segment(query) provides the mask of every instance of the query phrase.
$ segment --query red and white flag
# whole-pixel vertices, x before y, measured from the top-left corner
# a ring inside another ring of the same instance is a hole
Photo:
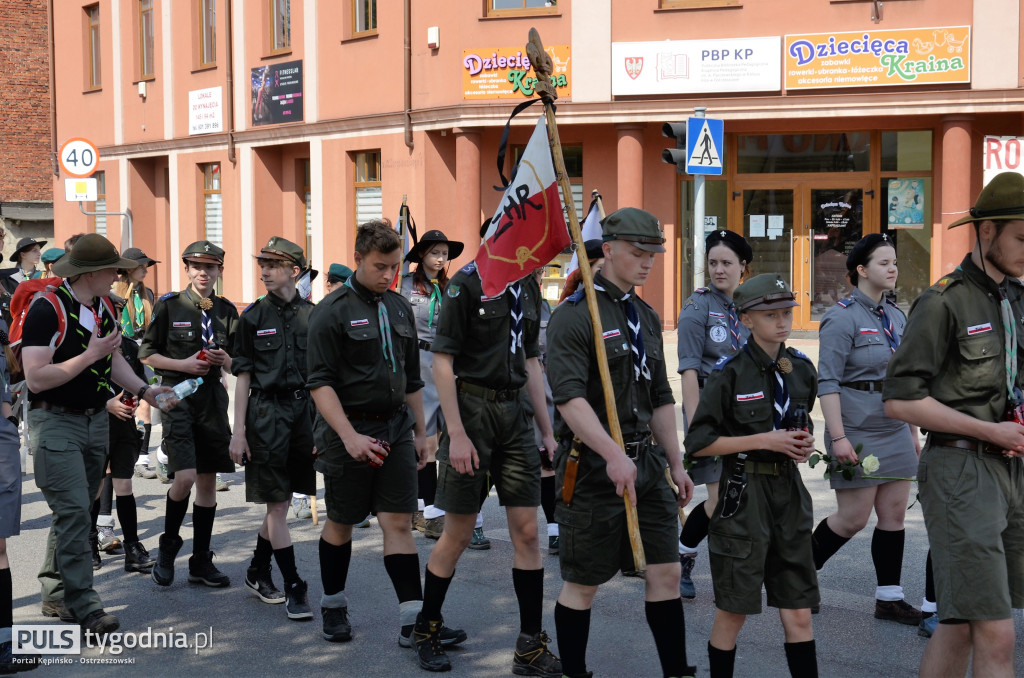
[[[483,293],[489,297],[498,296],[511,284],[519,280],[537,268],[547,264],[571,242],[562,209],[547,134],[545,117],[541,115],[522,157],[515,175],[506,189],[499,207],[486,226],[481,245],[475,260],[482,281]]]

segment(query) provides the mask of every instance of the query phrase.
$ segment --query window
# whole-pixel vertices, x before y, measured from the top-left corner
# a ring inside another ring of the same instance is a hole
[[[100,29],[100,15],[99,4],[89,6],[84,8],[86,16],[86,39],[87,53],[86,57],[87,69],[87,89],[93,90],[101,88],[101,52]]]
[[[198,0],[199,16],[199,64],[201,68],[216,65],[216,0]]]
[[[852,132],[846,133],[764,135],[742,135],[737,138],[738,151],[737,164],[739,173],[865,172],[870,169],[870,132]]]
[[[312,225],[311,202],[310,159],[303,160],[304,172],[304,189],[303,196],[305,223],[305,252],[307,260],[311,266],[312,257],[311,253],[312,245]]]
[[[201,165],[203,176],[204,221],[205,239],[219,246],[223,246],[222,215],[221,172],[220,163],[209,163]]]
[[[354,33],[375,32],[377,29],[377,4],[376,0],[353,0],[353,21]]]
[[[549,14],[557,14],[557,0],[486,0],[486,12],[488,16],[503,16]]]
[[[97,181],[97,198],[94,204],[93,211],[97,213],[93,218],[93,228],[94,232],[105,237],[107,234],[107,222],[105,214],[98,214],[106,212],[105,179],[105,173],[102,171],[96,171],[93,176]]]
[[[741,0],[660,0],[660,9],[703,9],[723,7],[738,7],[742,6]]]
[[[567,175],[569,179],[573,202],[581,225],[586,217],[583,192],[583,151],[582,146],[575,146],[563,145],[562,149]],[[518,164],[525,150],[525,146],[515,146],[513,150],[510,170]],[[560,181],[558,187],[559,195],[562,201],[564,215],[568,224],[568,212]]]
[[[140,69],[139,73],[141,78],[152,78],[154,74],[154,37],[153,0],[139,0],[139,63]]]
[[[381,174],[381,155],[380,150],[360,152],[355,154],[355,222],[356,226],[374,219],[381,219],[383,215]]]
[[[269,0],[271,21],[270,20],[271,39],[270,43],[272,52],[285,52],[290,50],[291,45],[290,0]]]

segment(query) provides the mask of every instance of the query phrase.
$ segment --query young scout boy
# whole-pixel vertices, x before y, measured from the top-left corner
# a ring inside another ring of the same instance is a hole
[[[355,247],[356,272],[342,285],[314,308],[309,321],[308,384],[318,410],[313,435],[319,452],[315,468],[324,474],[327,515],[319,544],[323,596],[321,600],[324,639],[335,642],[351,640],[352,631],[347,614],[346,581],[351,558],[353,525],[360,523],[373,510],[384,533],[384,565],[398,597],[401,628],[398,644],[410,648],[413,625],[422,603],[418,553],[411,529],[411,515],[417,508],[417,473],[426,455],[418,347],[411,306],[403,296],[389,289],[402,261],[401,240],[387,221],[370,221],[358,228]],[[445,640],[454,645],[467,637],[463,631],[445,629]]]
[[[538,543],[537,508],[540,504],[540,460],[533,430],[523,399],[529,396],[549,459],[555,445],[545,401],[543,376],[539,358],[539,288],[530,274],[496,297],[484,298],[481,279],[473,263],[459,271],[449,282],[433,347],[434,377],[445,421],[437,455],[438,483],[435,505],[446,511],[445,527],[426,567],[423,608],[415,630],[420,667],[430,671],[446,671],[452,667],[443,647],[441,609],[459,558],[471,540],[488,472],[506,509],[509,531],[514,548],[513,581],[520,612],[520,630],[513,657],[513,672],[519,675],[561,676],[561,663],[547,648],[548,636],[542,629],[543,569]]]
[[[160,586],[170,586],[174,578],[174,560],[183,542],[179,534],[187,509],[192,486],[196,485],[196,497],[193,506],[193,554],[189,561],[189,581],[213,587],[226,587],[231,580],[213,564],[210,546],[216,509],[216,473],[235,471],[229,454],[230,428],[227,414],[228,396],[221,380],[221,370],[231,370],[231,358],[228,351],[238,320],[238,313],[233,303],[214,293],[214,285],[223,273],[224,250],[209,241],[199,241],[187,246],[182,257],[189,284],[184,291],[167,293],[155,304],[151,324],[147,329],[139,353],[142,362],[153,368],[168,387],[190,378],[203,377],[199,390],[162,415],[163,439],[173,483],[167,494],[164,533],[160,536],[157,562],[152,571],[153,580]]]
[[[296,281],[307,264],[301,247],[277,236],[271,238],[256,257],[267,294],[245,309],[239,319],[233,343],[232,371],[236,378],[234,405],[234,430],[229,447],[233,462],[245,465],[246,501],[266,504],[266,515],[258,532],[254,556],[246,574],[245,586],[264,602],[274,604],[285,602],[287,615],[293,621],[313,618],[307,602],[307,585],[296,572],[295,557],[287,523],[287,513],[293,490],[308,495],[316,492],[316,479],[313,467],[312,404],[306,385],[306,355],[308,320],[314,306],[297,292]],[[277,561],[284,578],[284,594],[275,587],[271,574],[271,553]]]
[[[808,417],[793,416],[811,411],[816,394],[817,375],[809,358],[784,344],[792,329],[792,308],[798,305],[784,281],[774,273],[752,277],[736,289],[733,298],[742,323],[751,331],[751,337],[735,355],[719,359],[707,383],[684,442],[687,454],[696,457],[721,456],[723,465],[718,504],[709,526],[709,552],[717,611],[708,648],[712,677],[732,677],[737,637],[747,615],[760,613],[762,583],[770,606],[778,608],[785,633],[785,651],[791,676],[818,676],[810,608],[820,602],[812,551],[812,504],[795,464],[805,462],[815,448]]]
[[[548,326],[548,367],[554,401],[562,417],[557,485],[563,487],[555,512],[560,524],[562,589],[555,607],[555,620],[563,673],[567,676],[588,676],[585,656],[590,627],[591,605],[598,588],[622,569],[634,569],[622,495],[624,488],[637,508],[641,538],[647,560],[645,608],[664,676],[694,676],[696,669],[687,663],[684,615],[679,591],[680,571],[676,527],[677,507],[687,505],[694,485],[684,470],[677,436],[672,392],[667,377],[659,316],[650,306],[635,296],[635,286],[643,285],[650,273],[656,253],[664,252],[662,231],[656,216],[642,210],[624,207],[602,221],[604,266],[594,279],[613,390],[625,448],[620,448],[609,435],[602,384],[595,358],[591,316],[581,288],[556,309]],[[664,473],[667,466],[681,493],[677,499]],[[565,471],[575,466],[575,480]]]

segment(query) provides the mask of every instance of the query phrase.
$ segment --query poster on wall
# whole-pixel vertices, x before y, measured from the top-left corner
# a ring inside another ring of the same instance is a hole
[[[222,113],[222,90],[220,86],[189,91],[189,135],[193,135],[223,132]]]
[[[917,178],[907,179],[888,179],[888,196],[889,200],[888,213],[888,229],[924,229],[924,208],[926,197],[924,193],[924,180]]]
[[[462,70],[463,100],[494,99],[520,99],[534,96],[536,79],[531,70],[530,61],[522,47],[467,49],[463,50]],[[571,49],[569,45],[555,45],[545,48],[552,59],[553,69],[551,81],[560,98],[571,97]]]
[[[301,122],[303,118],[303,101],[302,60],[288,62],[267,65],[251,69],[251,118],[253,126],[291,122]]]

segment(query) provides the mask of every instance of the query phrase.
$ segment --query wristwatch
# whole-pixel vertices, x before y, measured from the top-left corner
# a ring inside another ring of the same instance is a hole
[[[150,388],[150,384],[144,384],[141,388],[136,394],[139,401],[143,400],[146,393]]]

